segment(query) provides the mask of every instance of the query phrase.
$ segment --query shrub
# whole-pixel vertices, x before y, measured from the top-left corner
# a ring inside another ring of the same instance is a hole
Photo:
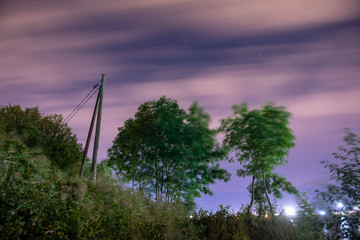
[[[45,158],[32,158],[26,146],[20,142],[8,142],[2,145],[0,156],[1,179],[0,186],[0,239],[35,239],[39,238],[52,239],[189,239],[192,234],[191,224],[185,212],[180,206],[176,206],[156,203],[146,198],[139,192],[134,193],[129,190],[125,190],[113,179],[100,176],[96,185],[69,175],[51,166]]]

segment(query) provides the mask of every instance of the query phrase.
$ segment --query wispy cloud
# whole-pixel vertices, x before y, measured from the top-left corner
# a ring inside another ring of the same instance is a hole
[[[212,127],[217,127],[219,120],[231,114],[231,105],[249,101],[251,107],[256,107],[269,101],[284,105],[293,113],[292,127],[298,137],[298,146],[289,164],[289,169],[295,169],[302,164],[313,164],[314,159],[307,154],[318,147],[320,154],[335,146],[334,139],[341,140],[341,127],[352,127],[358,130],[360,111],[358,104],[360,93],[360,50],[358,46],[360,35],[359,5],[356,0],[290,1],[286,0],[260,1],[218,0],[200,1],[178,0],[171,1],[159,0],[144,1],[136,0],[127,1],[107,0],[51,1],[39,0],[35,1],[4,1],[0,7],[0,104],[20,104],[24,106],[39,106],[41,111],[48,113],[59,113],[67,116],[82,98],[100,78],[101,73],[107,73],[101,148],[100,156],[105,159],[106,151],[117,132],[117,128],[128,118],[134,115],[138,106],[144,102],[165,95],[179,101],[181,107],[188,108],[193,101],[198,100],[213,117]],[[93,100],[69,122],[81,141],[85,141],[92,110]],[[313,167],[314,174],[320,167]],[[294,180],[301,185],[301,178]]]

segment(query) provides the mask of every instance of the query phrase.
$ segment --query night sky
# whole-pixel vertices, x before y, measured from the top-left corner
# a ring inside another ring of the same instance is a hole
[[[133,116],[139,105],[149,100],[158,99],[163,95],[178,101],[181,107],[187,109],[196,99],[212,117],[212,127],[218,127],[220,119],[232,114],[231,105],[248,102],[251,108],[257,108],[270,100],[285,107],[293,114],[290,125],[296,137],[296,145],[290,152],[288,165],[276,169],[302,191],[314,192],[329,182],[328,172],[321,166],[320,161],[329,157],[342,143],[345,127],[360,135],[360,47],[360,3],[356,0],[256,0],[208,0],[204,1],[166,0],[93,0],[33,1],[0,0],[0,105],[19,104],[23,107],[39,106],[41,112],[47,114],[58,113],[66,117],[100,79],[102,73],[106,74],[105,92],[99,155],[100,159],[106,159],[106,152],[124,121]],[[233,175],[230,183],[219,182],[211,186],[215,196],[204,196],[197,200],[199,207],[216,210],[218,204],[231,205],[236,210],[250,200],[246,187],[251,180],[236,177],[237,164],[222,162]],[[81,142],[85,143],[95,98],[94,98],[68,123]],[[280,207],[294,204],[294,197],[285,196],[279,203]]]

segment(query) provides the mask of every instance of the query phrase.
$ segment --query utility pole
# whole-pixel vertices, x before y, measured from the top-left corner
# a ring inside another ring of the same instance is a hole
[[[80,178],[82,179],[83,177],[85,165],[87,155],[90,143],[91,137],[93,130],[94,125],[96,116],[96,114],[98,110],[99,100],[100,92],[99,90],[96,102],[94,109],[90,126],[86,143],[83,155],[83,157],[80,172]]]
[[[96,167],[98,151],[99,141],[100,131],[101,121],[102,109],[104,90],[105,74],[102,74],[101,84],[99,89],[98,100],[98,105],[97,120],[95,136],[93,154],[91,170],[93,183],[95,184],[96,180]]]

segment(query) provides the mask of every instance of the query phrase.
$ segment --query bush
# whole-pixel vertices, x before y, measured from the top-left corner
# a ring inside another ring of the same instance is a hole
[[[197,237],[200,239],[237,239],[241,240],[254,239],[264,240],[268,239],[271,240],[275,239],[279,240],[286,239],[300,239],[296,230],[291,222],[286,218],[282,216],[266,217],[255,216],[247,213],[245,209],[236,213],[229,211],[229,207],[224,207],[220,205],[219,210],[215,213],[207,211],[201,210],[194,214],[192,221],[197,232]]]
[[[229,207],[223,207],[221,204],[218,211],[214,213],[200,209],[198,212],[194,213],[192,221],[194,226],[197,230],[197,234],[199,239],[236,239],[242,240],[249,239],[247,236],[245,223],[243,217],[229,211]]]
[[[133,193],[128,190],[124,190],[110,178],[100,176],[96,185],[87,182],[71,176],[51,166],[47,160],[38,156],[34,159],[25,145],[16,141],[7,141],[1,145],[0,162],[1,175],[0,190],[0,239],[35,239],[39,238],[54,239],[186,239],[193,235],[190,222],[185,212],[178,206],[157,204],[147,199],[139,192]]]

